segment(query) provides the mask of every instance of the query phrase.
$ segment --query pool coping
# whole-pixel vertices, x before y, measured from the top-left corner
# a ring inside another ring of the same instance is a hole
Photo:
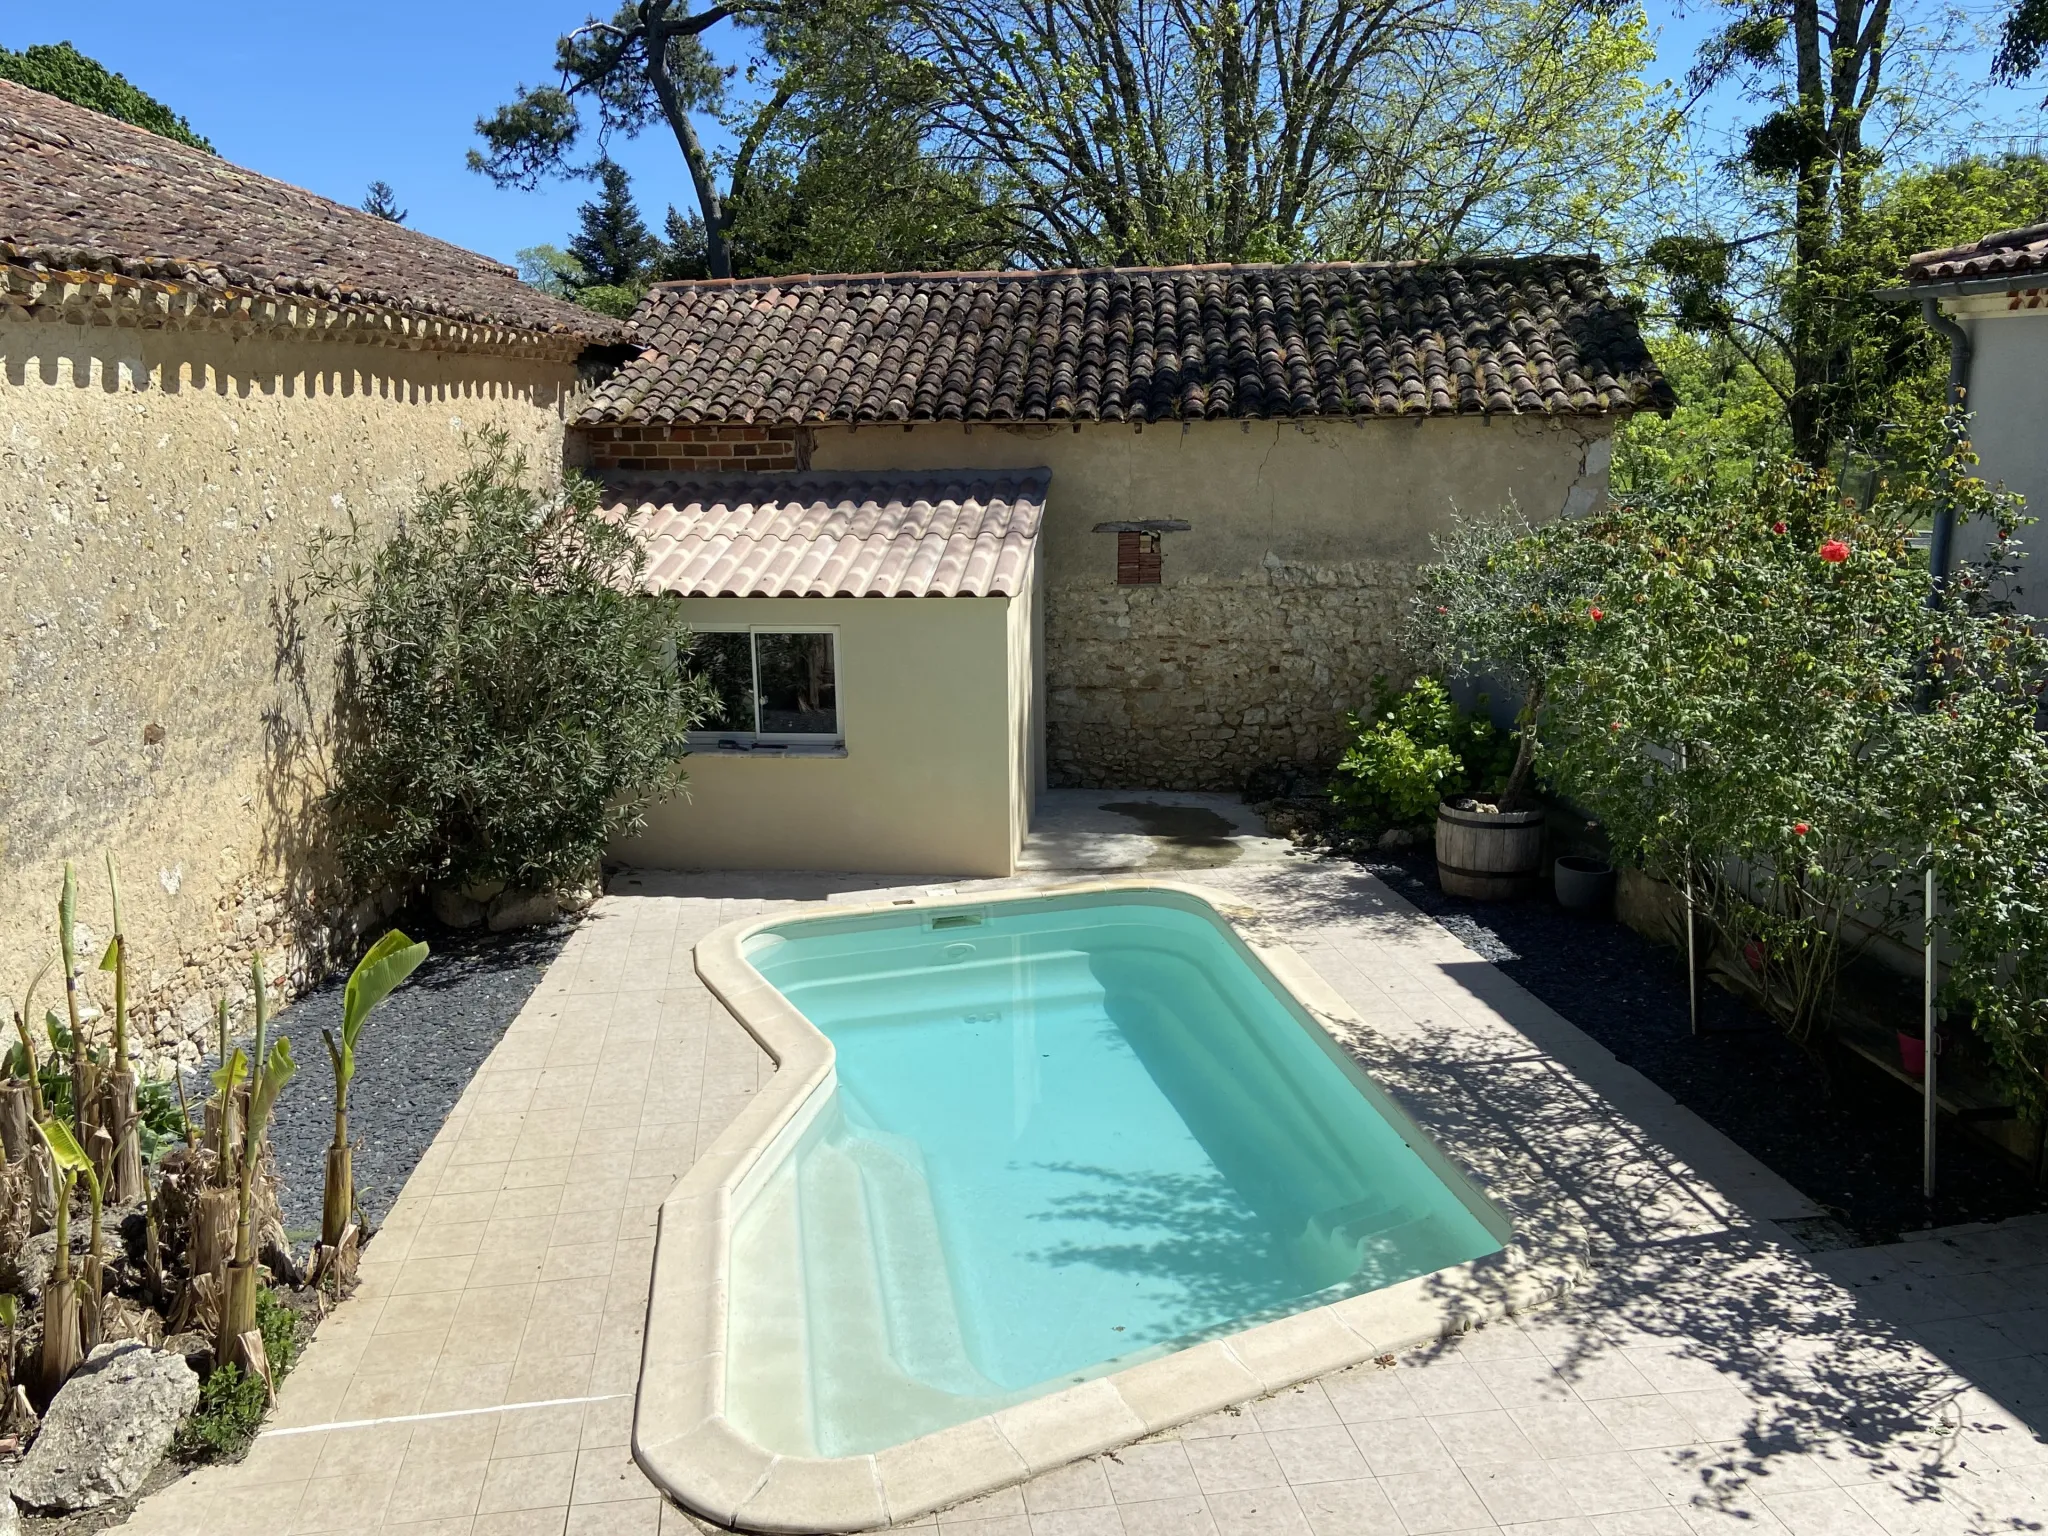
[[[747,937],[793,920],[787,910],[729,923],[698,942],[693,957],[701,980],[776,1064],[777,1071],[681,1180],[660,1209],[632,1434],[633,1458],[652,1481],[685,1509],[722,1525],[766,1533],[851,1533],[904,1522],[1306,1380],[1453,1335],[1568,1294],[1587,1272],[1581,1232],[1558,1226],[1540,1246],[1520,1231],[1497,1253],[1194,1345],[870,1454],[835,1458],[780,1455],[748,1439],[723,1416],[731,1197],[751,1169],[833,1073],[834,1047],[742,955]],[[984,905],[1012,899],[1143,891],[1165,891],[1202,904],[1240,939],[1295,1002],[1343,1046],[1330,1027],[1369,1032],[1371,1027],[1298,953],[1257,929],[1258,909],[1176,881],[1128,878],[834,906],[811,915],[837,917]],[[1486,1180],[1463,1169],[1467,1182],[1486,1195]]]

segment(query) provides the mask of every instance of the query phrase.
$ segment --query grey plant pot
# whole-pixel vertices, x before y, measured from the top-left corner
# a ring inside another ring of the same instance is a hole
[[[1582,855],[1562,855],[1554,861],[1554,890],[1560,905],[1570,910],[1582,912],[1605,912],[1611,908],[1615,886],[1615,872],[1611,866],[1598,859]]]

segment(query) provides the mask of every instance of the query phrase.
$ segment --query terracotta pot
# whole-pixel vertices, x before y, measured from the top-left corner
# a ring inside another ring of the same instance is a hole
[[[1435,837],[1439,884],[1446,894],[1478,900],[1506,900],[1527,891],[1541,872],[1545,812],[1538,810],[1488,813],[1458,809],[1447,802],[1440,804]]]
[[[1558,902],[1568,910],[1602,914],[1611,908],[1615,887],[1615,873],[1612,866],[1599,859],[1583,855],[1562,855],[1555,861],[1553,875],[1554,889]]]

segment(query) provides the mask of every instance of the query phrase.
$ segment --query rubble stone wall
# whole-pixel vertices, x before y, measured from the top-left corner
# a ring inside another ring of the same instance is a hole
[[[1044,659],[1050,782],[1059,786],[1237,790],[1250,769],[1279,760],[1326,764],[1339,752],[1347,713],[1367,707],[1376,673],[1403,682],[1413,669],[1400,638],[1417,570],[1454,514],[1493,515],[1512,503],[1532,521],[1591,511],[1605,495],[1613,418],[1462,417],[1390,420],[1220,421],[1003,427],[813,428],[809,463],[816,469],[1050,468],[1052,474],[1039,550],[1046,569]],[[1115,523],[1186,523],[1162,534],[1161,584],[1118,586]]]

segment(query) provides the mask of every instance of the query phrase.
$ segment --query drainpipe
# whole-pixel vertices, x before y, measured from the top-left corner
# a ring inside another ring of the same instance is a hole
[[[1949,341],[1950,359],[1947,398],[1951,409],[1960,409],[1967,395],[1972,349],[1969,333],[1953,319],[1942,312],[1939,299],[1931,295],[1922,297],[1922,313],[1927,325]],[[1937,510],[1931,538],[1930,559],[1932,581],[1929,597],[1930,605],[1938,601],[1950,573],[1955,527],[1954,508],[1945,502]]]

